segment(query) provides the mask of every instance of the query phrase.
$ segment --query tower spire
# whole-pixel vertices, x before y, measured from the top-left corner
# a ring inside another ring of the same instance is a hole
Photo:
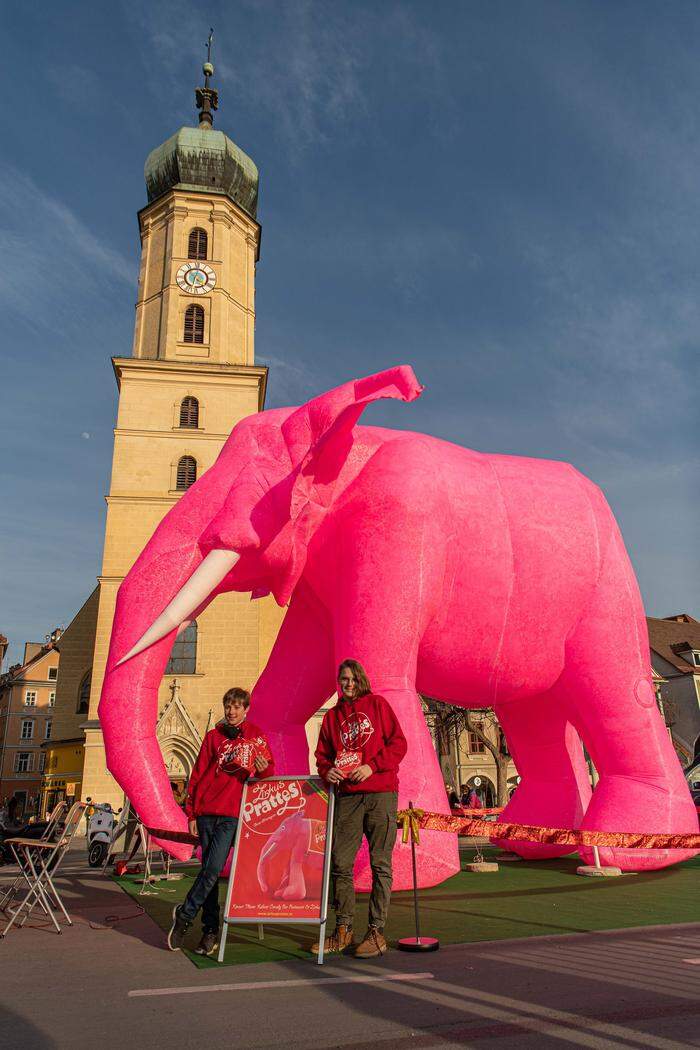
[[[214,32],[210,26],[210,33],[206,44],[207,50],[207,61],[203,64],[202,71],[204,75],[204,86],[195,88],[196,107],[200,110],[199,119],[199,129],[204,130],[211,130],[213,123],[213,111],[218,108],[218,91],[210,86],[210,79],[214,73],[214,67],[211,61],[212,44]]]

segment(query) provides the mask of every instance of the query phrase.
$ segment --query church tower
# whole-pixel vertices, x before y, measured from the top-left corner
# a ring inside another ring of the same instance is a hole
[[[209,56],[203,67],[204,86],[196,89],[199,127],[183,127],[149,155],[144,166],[148,203],[138,214],[142,249],[132,356],[113,359],[119,401],[107,514],[88,719],[85,725],[85,754],[82,796],[121,805],[122,792],[107,770],[97,714],[118,587],[162,518],[194,481],[212,465],[234,424],[264,407],[267,370],[254,362],[255,280],[261,229],[257,221],[258,171],[252,160],[213,123],[219,93],[209,84],[214,71]],[[160,689],[159,740],[174,784],[187,778],[206,727],[220,718],[221,696],[232,684],[251,688],[265,664],[282,615],[267,599],[251,602],[248,595],[232,593],[218,598],[175,643]]]

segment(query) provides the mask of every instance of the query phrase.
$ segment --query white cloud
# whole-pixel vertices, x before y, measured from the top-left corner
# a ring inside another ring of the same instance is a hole
[[[366,114],[368,103],[365,90],[370,68],[381,60],[390,78],[395,67],[407,68],[414,84],[421,83],[425,98],[437,101],[443,118],[452,105],[445,83],[442,54],[444,44],[427,22],[403,5],[380,5],[375,11],[365,10],[360,18],[354,8],[309,0],[298,0],[294,4],[249,0],[240,4],[238,12],[216,26],[214,42],[215,82],[228,116],[216,126],[227,126],[235,136],[235,111],[242,108],[257,119],[269,121],[278,140],[284,144],[287,160],[296,164],[308,148],[328,142],[338,134],[340,124],[349,128],[358,112]],[[145,76],[161,101],[165,96],[183,101],[174,108],[178,117],[192,124],[195,111],[187,104],[192,95],[182,86],[185,64],[191,69],[192,87],[199,82],[199,66],[205,57],[203,24],[199,13],[183,6],[173,21],[171,0],[154,0],[148,5],[125,7],[125,14],[136,23],[142,45]]]
[[[96,109],[102,92],[99,78],[94,70],[87,65],[63,64],[46,69],[46,76],[53,86],[58,96],[64,101],[72,105],[79,106],[82,112]]]
[[[42,188],[25,173],[7,164],[0,164],[0,305],[4,312],[17,315],[33,329],[70,325],[81,327],[85,321],[81,308],[86,292],[99,293],[112,288],[116,280],[121,287],[118,295],[123,296],[125,286],[135,287],[136,271],[134,263],[106,244],[65,204]],[[22,210],[15,207],[18,199],[22,200]]]

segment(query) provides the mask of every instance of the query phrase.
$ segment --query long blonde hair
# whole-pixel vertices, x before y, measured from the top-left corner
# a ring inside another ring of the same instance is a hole
[[[337,677],[339,678],[342,671],[345,669],[349,670],[354,676],[358,687],[358,697],[366,695],[372,692],[371,686],[366,672],[361,664],[357,661],[353,659],[346,659],[339,665]]]

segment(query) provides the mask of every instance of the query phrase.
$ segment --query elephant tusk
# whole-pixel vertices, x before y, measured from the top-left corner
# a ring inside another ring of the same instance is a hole
[[[239,553],[222,550],[215,550],[210,552],[156,620],[131,650],[117,662],[116,666],[120,666],[163,638],[173,630],[180,627],[191,614],[209,595],[231,570],[239,558]]]

